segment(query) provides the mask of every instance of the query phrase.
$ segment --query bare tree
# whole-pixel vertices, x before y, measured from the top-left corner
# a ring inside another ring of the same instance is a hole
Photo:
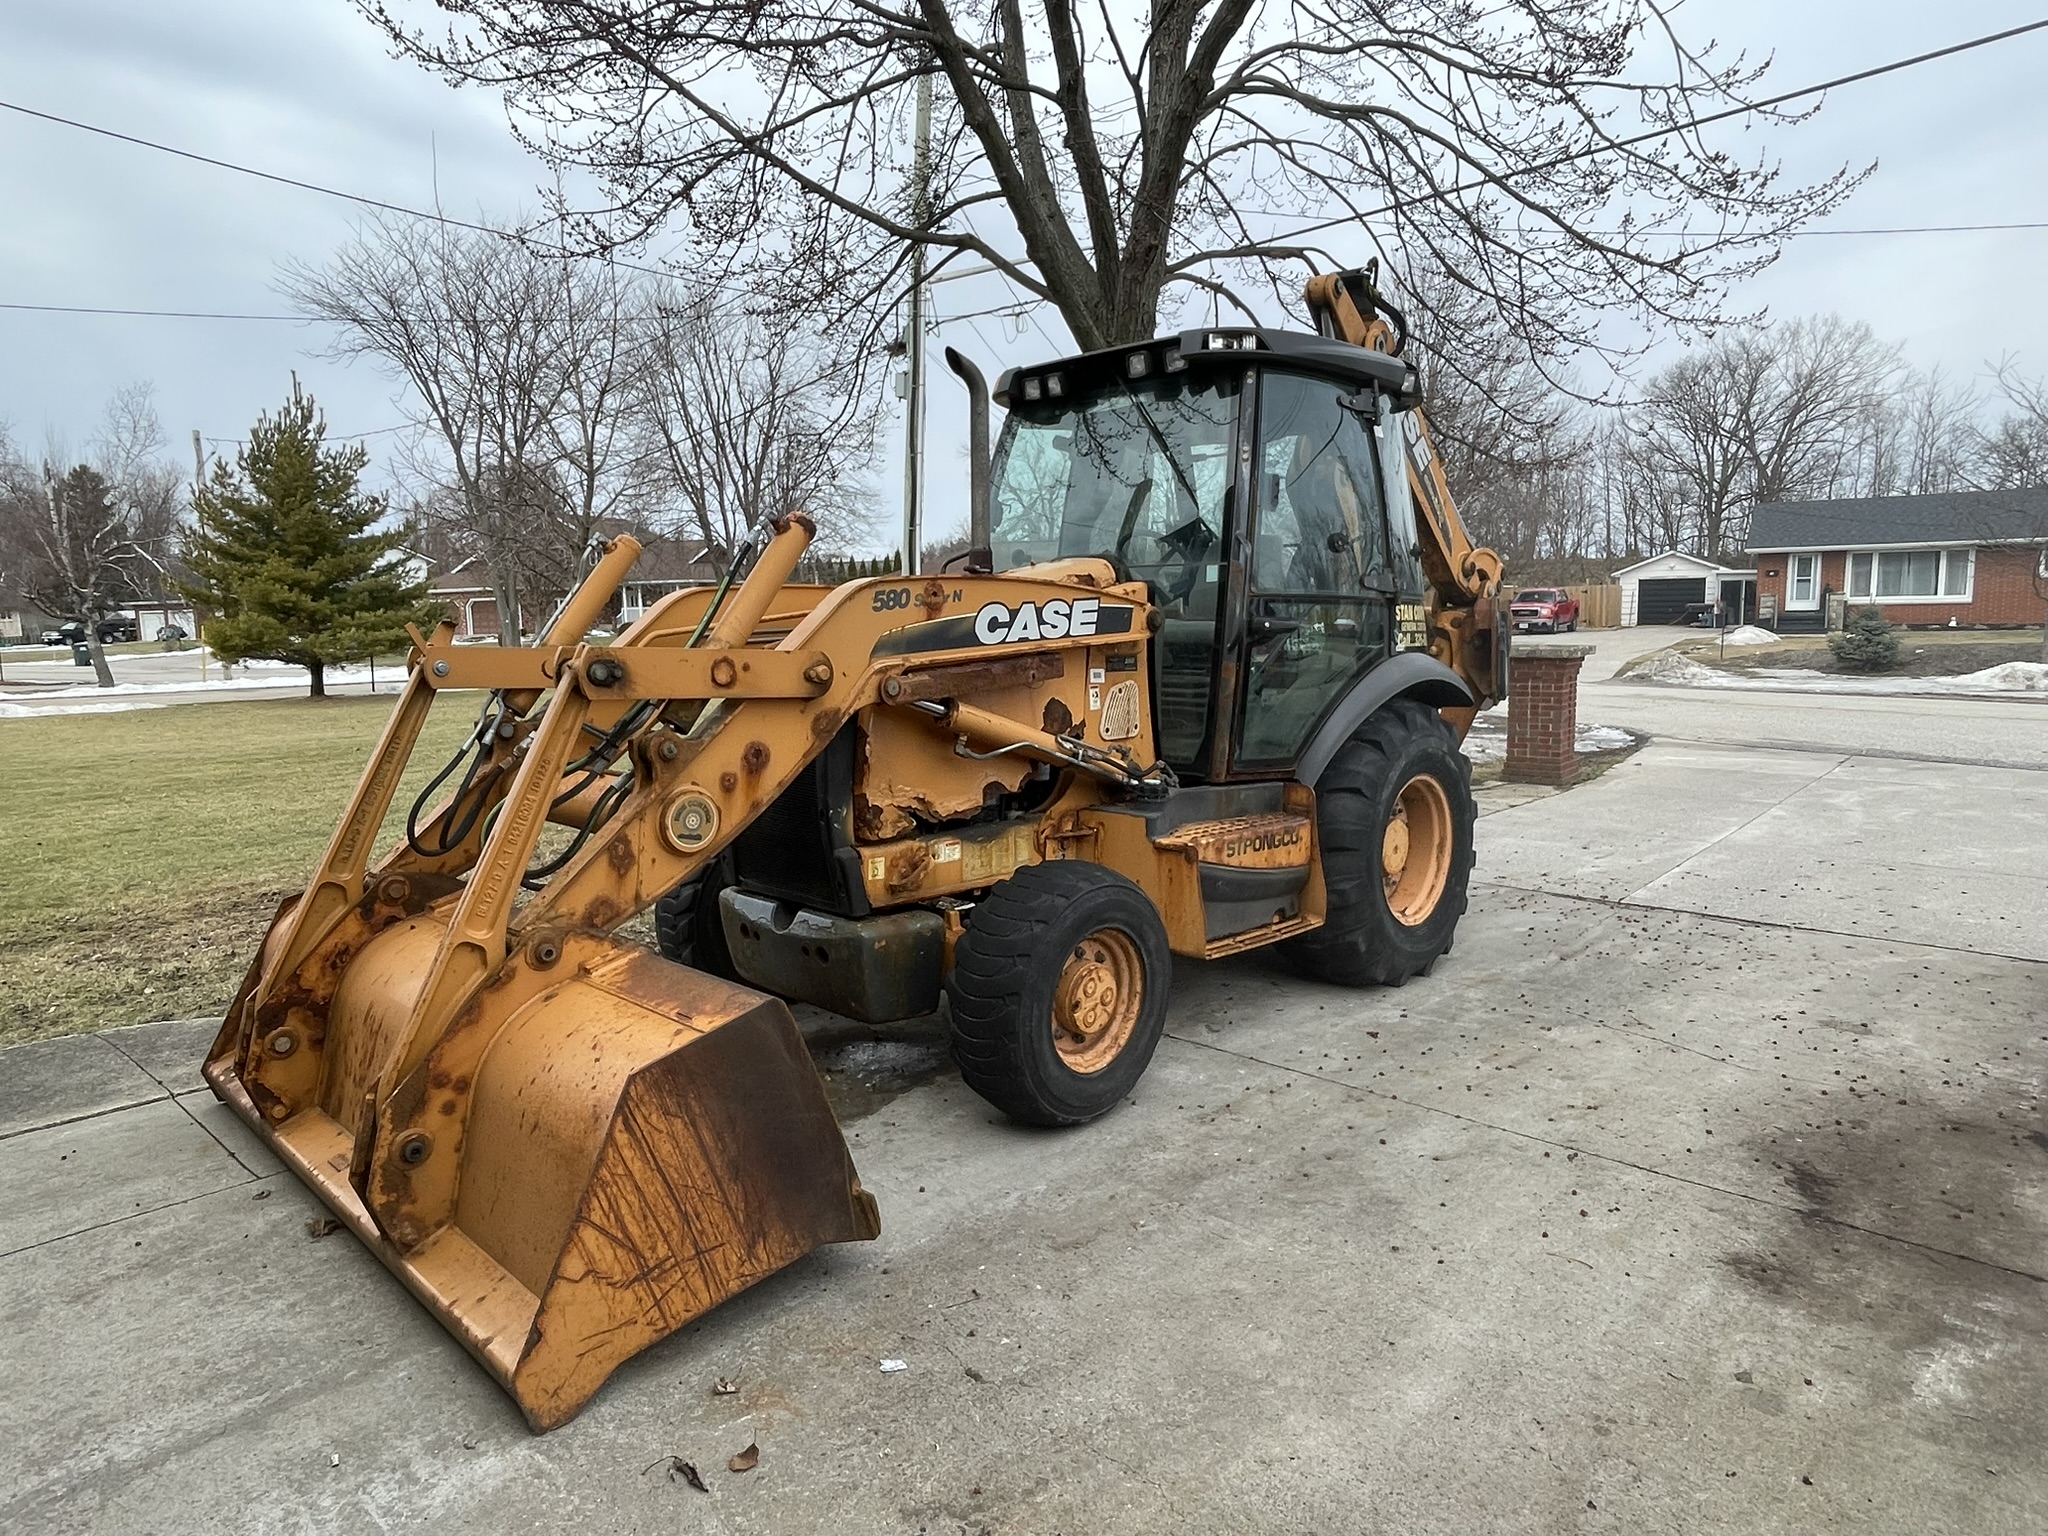
[[[1864,491],[1871,472],[1871,425],[1887,410],[1902,371],[1897,348],[1880,343],[1866,325],[1824,315],[1727,335],[1653,375],[1628,413],[1630,430],[1624,445],[1639,495],[1666,509],[1661,517],[1674,546],[1717,558],[1744,545],[1752,505]],[[1674,526],[1674,510],[1691,510]]]
[[[421,0],[355,0],[401,51],[452,80],[501,92],[527,140],[555,163],[594,171],[610,198],[584,232],[595,243],[644,238],[678,221],[716,274],[780,267],[792,296],[876,323],[912,248],[987,262],[1023,291],[1053,304],[1084,347],[1148,337],[1169,289],[1202,291],[1250,308],[1248,278],[1287,297],[1304,262],[1345,266],[1315,231],[1356,227],[1412,269],[1439,268],[1500,313],[1524,356],[1547,360],[1611,342],[1602,320],[1616,310],[1692,327],[1716,321],[1724,286],[1769,262],[1781,234],[1837,206],[1859,178],[1843,172],[1810,187],[1781,186],[1775,164],[1720,148],[1696,117],[1749,98],[1765,66],[1686,43],[1659,0],[1344,0],[1271,8],[1245,0],[1157,0],[1134,14],[1058,0],[920,1],[894,9],[857,0],[436,0],[445,21],[413,25]],[[936,82],[930,180],[914,186],[903,120],[920,76]]]
[[[436,223],[381,217],[370,221],[323,268],[294,263],[285,269],[281,287],[302,312],[337,325],[331,355],[372,358],[411,387],[406,401],[433,452],[419,467],[447,493],[427,503],[449,515],[460,541],[490,566],[502,639],[517,644],[526,600],[567,589],[581,545],[572,514],[593,507],[610,467],[611,427],[599,419],[615,398],[614,336],[593,337],[586,322],[601,307],[577,267],[544,256],[512,238]],[[568,489],[555,472],[565,439],[575,447],[581,486]]]
[[[115,685],[99,633],[100,620],[148,591],[161,595],[164,565],[179,518],[181,481],[160,459],[163,437],[148,384],[135,384],[115,391],[89,449],[91,461],[60,467],[71,456],[56,442],[36,467],[0,437],[0,558],[11,582],[49,612],[67,616],[81,625],[99,686]]]
[[[2020,371],[2016,359],[2006,357],[1992,367],[1993,377],[2007,408],[1997,423],[1979,431],[1974,476],[1977,485],[1993,490],[2048,486],[2048,379],[2030,378]]]
[[[2048,380],[2022,374],[2015,359],[2006,357],[1993,367],[1993,377],[2007,407],[2006,413],[1980,440],[1978,467],[1980,481],[1987,489],[2008,490],[2048,486]],[[2034,575],[2035,594],[2048,604],[2048,516],[2040,517],[2027,532],[2043,544]],[[2048,614],[2044,614],[2042,660],[2048,663]]]
[[[561,320],[563,336],[556,403],[549,431],[564,507],[551,566],[571,565],[607,523],[637,514],[650,493],[649,464],[635,442],[633,412],[642,360],[641,295],[616,267],[596,267],[577,272],[565,263],[560,269],[565,288]]]
[[[667,289],[643,311],[644,336],[635,417],[653,473],[677,506],[677,516],[705,543],[714,561],[728,559],[747,529],[764,519],[804,510],[818,523],[821,544],[853,542],[864,530],[870,507],[860,476],[871,455],[878,419],[871,401],[857,390],[855,372],[835,350],[780,319],[755,315],[729,302]]]
[[[1870,494],[1933,494],[1970,488],[1974,483],[1983,440],[1977,424],[1981,401],[1975,385],[1948,380],[1937,366],[1929,371],[1904,373],[1892,395],[1880,402],[1871,419],[1864,489]]]

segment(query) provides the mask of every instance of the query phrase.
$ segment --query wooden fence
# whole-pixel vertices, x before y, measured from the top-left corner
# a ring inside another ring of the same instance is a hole
[[[1569,585],[1563,588],[1580,602],[1579,627],[1593,629],[1619,627],[1621,623],[1622,603],[1622,588],[1617,584],[1599,584],[1595,585]]]

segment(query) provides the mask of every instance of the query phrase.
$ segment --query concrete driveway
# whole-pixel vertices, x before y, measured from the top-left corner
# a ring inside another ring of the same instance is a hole
[[[204,1026],[162,1025],[16,1048],[0,1060],[0,1528],[23,1531],[1116,1533],[1212,1531],[2040,1533],[2048,1518],[2048,1132],[2043,1107],[2048,773],[1680,743],[1654,745],[1595,783],[1484,818],[1479,886],[1453,956],[1404,990],[1355,993],[1307,984],[1258,959],[1182,967],[1169,1034],[1132,1107],[1066,1135],[1009,1128],[948,1075],[883,1077],[933,1054],[917,1032],[841,1081],[851,1146],[885,1217],[881,1241],[818,1253],[627,1366],[573,1424],[537,1439],[464,1353],[347,1236],[308,1237],[315,1205],[196,1084]],[[673,1455],[704,1469],[708,1494],[666,1475]],[[749,1442],[762,1447],[758,1471],[724,1470]]]

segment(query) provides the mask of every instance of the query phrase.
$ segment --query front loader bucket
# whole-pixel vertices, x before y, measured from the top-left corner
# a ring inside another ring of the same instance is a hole
[[[406,916],[387,910],[324,963],[344,965],[323,1017],[294,1001],[289,977],[245,988],[206,1067],[206,1080],[511,1393],[536,1431],[570,1419],[620,1363],[823,1243],[875,1238],[880,1227],[786,1004],[594,931],[574,930],[517,949],[475,995],[450,1029],[409,1071],[400,1072],[419,982],[446,933],[446,904]]]

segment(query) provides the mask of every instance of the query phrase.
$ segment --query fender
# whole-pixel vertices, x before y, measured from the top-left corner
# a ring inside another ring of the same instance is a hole
[[[1313,786],[1343,743],[1381,706],[1398,696],[1412,697],[1434,708],[1470,706],[1476,701],[1469,687],[1457,674],[1425,652],[1413,651],[1397,654],[1359,679],[1328,714],[1298,759],[1295,778],[1301,783]]]

